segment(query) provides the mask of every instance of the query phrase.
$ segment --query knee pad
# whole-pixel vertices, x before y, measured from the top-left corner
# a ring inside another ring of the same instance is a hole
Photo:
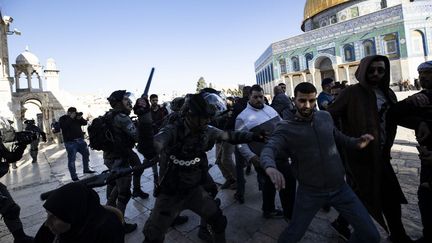
[[[144,239],[145,237],[144,242],[147,243],[163,243],[164,239],[164,232],[162,232],[159,228],[152,224],[150,220],[148,220],[145,225],[143,229]]]
[[[12,203],[12,204],[8,206],[6,210],[3,214],[3,217],[9,219],[14,219],[19,218],[20,211],[20,207],[15,203]]]
[[[211,216],[208,220],[208,224],[210,224],[212,228],[215,233],[221,233],[225,231],[227,224],[227,220],[226,216],[223,215],[221,210],[218,208],[217,212]]]

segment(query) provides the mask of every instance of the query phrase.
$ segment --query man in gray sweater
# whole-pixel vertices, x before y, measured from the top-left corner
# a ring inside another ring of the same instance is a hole
[[[345,217],[354,228],[354,232],[349,242],[380,242],[380,236],[366,209],[352,190],[346,183],[344,178],[345,172],[336,144],[351,149],[361,149],[367,146],[374,138],[368,134],[363,135],[359,138],[352,138],[344,135],[334,127],[331,116],[328,112],[315,110],[317,89],[311,84],[305,82],[297,85],[294,91],[295,95],[296,114],[293,119],[282,121],[278,124],[269,141],[262,151],[260,160],[262,166],[274,184],[277,190],[283,189],[285,185],[284,177],[276,168],[275,156],[282,151],[288,154],[292,161],[292,171],[298,182],[296,198],[292,220],[287,228],[281,233],[278,242],[288,243],[300,241],[318,210],[326,204],[333,206],[339,213]]]

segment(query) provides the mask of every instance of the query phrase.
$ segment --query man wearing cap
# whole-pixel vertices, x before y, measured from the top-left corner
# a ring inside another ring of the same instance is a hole
[[[81,127],[87,125],[87,121],[82,117],[82,113],[77,113],[77,109],[75,107],[71,107],[67,110],[67,114],[60,117],[59,121],[64,141],[64,144],[67,152],[68,158],[68,167],[71,177],[73,181],[77,181],[78,179],[75,166],[76,154],[77,152],[82,155],[83,167],[83,173],[95,173],[95,171],[90,170],[89,165],[89,152],[87,144],[84,138],[84,134]]]
[[[421,163],[420,184],[418,190],[418,201],[423,227],[423,237],[415,242],[423,243],[432,242],[432,133],[432,111],[431,107],[432,95],[432,60],[421,64],[418,68],[420,84],[423,90],[397,103],[389,111],[389,120],[397,124],[416,131],[416,135],[419,145],[418,147]]]
[[[334,101],[334,97],[331,93],[331,90],[334,85],[334,82],[332,78],[326,78],[322,80],[321,84],[322,88],[322,92],[319,95],[317,99],[319,109],[322,110],[327,110],[327,107]]]

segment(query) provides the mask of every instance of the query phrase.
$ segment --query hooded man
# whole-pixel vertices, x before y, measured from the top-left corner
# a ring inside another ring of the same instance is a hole
[[[316,102],[316,89],[311,83],[303,82],[296,86],[294,102],[297,110],[295,116],[291,119],[279,122],[267,144],[263,148],[260,159],[261,165],[274,184],[277,190],[281,190],[287,186],[283,174],[278,169],[276,158],[278,153],[286,153],[291,159],[291,165],[298,184],[293,216],[288,227],[280,234],[278,243],[295,243],[301,240],[310,223],[320,208],[327,204],[332,206],[347,218],[354,228],[354,233],[350,239],[350,243],[379,242],[380,236],[366,209],[345,181],[345,173],[342,161],[339,155],[336,143],[341,147],[354,150],[365,149],[374,138],[369,134],[364,134],[357,138],[347,137],[335,128],[329,112],[315,110]],[[288,165],[288,160],[282,162]]]
[[[416,131],[416,136],[420,146],[418,146],[421,163],[420,184],[418,190],[418,201],[423,227],[423,237],[416,242],[422,243],[432,242],[432,133],[432,111],[431,107],[432,103],[432,60],[421,64],[418,68],[420,82],[423,90],[399,102],[389,110],[389,120],[397,124]]]
[[[390,63],[387,57],[378,55],[363,57],[355,74],[359,83],[345,88],[327,110],[333,116],[333,120],[341,122],[342,131],[345,135],[356,137],[367,132],[376,138],[369,146],[362,151],[352,151],[343,154],[349,180],[353,189],[376,221],[385,229],[390,231],[390,238],[392,242],[399,243],[411,242],[411,239],[407,236],[401,220],[401,204],[407,203],[396,176],[390,163],[390,151],[394,141],[397,126],[389,121],[386,116],[388,110],[397,102],[396,95],[389,87],[390,77]]]
[[[116,214],[100,205],[100,200],[98,194],[93,190],[87,187],[83,184],[78,182],[76,183],[70,183],[59,188],[50,195],[43,206],[47,212],[47,218],[35,237],[34,243],[49,243],[53,242],[60,243],[71,243],[75,242],[84,243],[124,243],[124,233],[121,219]]]

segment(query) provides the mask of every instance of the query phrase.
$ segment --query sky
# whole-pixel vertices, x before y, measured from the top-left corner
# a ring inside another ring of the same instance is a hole
[[[13,35],[8,38],[10,62],[14,63],[17,55],[24,51],[26,46],[39,58],[41,65],[45,65],[48,58],[54,58],[60,71],[60,88],[73,93],[109,93],[120,88],[135,91],[144,89],[151,67],[156,67],[150,93],[171,95],[175,92],[179,94],[195,92],[197,80],[201,77],[217,87],[234,87],[238,84],[255,84],[254,63],[257,59],[271,43],[302,33],[300,28],[305,0],[153,0],[121,0],[0,0],[2,15],[12,16],[14,20],[10,29],[16,28],[22,32],[21,36]]]

